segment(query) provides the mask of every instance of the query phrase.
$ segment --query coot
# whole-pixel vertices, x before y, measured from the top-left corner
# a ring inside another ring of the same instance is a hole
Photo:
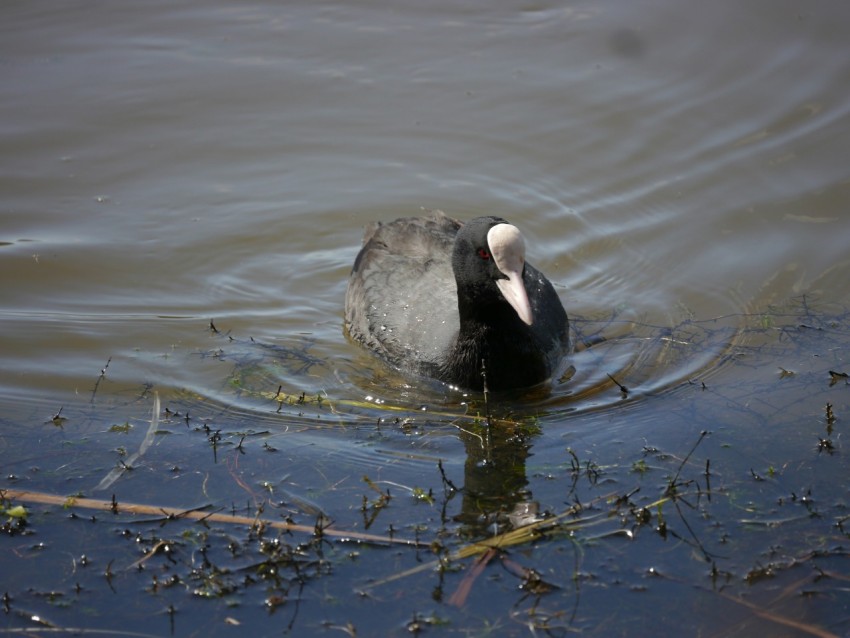
[[[345,302],[345,325],[349,336],[403,371],[423,374],[466,389],[482,390],[485,384],[489,390],[519,389],[535,385],[551,377],[568,350],[568,317],[549,280],[526,261],[523,236],[517,228],[499,217],[481,216],[463,224],[438,211],[428,216],[404,218],[386,223],[372,223],[366,230],[363,244],[351,272]]]

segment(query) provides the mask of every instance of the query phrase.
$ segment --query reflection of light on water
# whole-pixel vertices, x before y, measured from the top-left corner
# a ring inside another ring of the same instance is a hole
[[[626,318],[571,318],[576,350],[564,360],[564,371],[553,381],[528,390],[490,395],[490,405],[498,412],[557,416],[564,411],[573,414],[614,408],[624,402],[632,403],[689,383],[697,383],[711,376],[728,358],[739,339],[744,315],[731,314],[707,320],[686,319],[670,325],[654,324]],[[312,340],[272,346],[229,338],[227,357],[235,362],[229,387],[236,391],[236,397],[220,397],[224,400],[235,400],[248,409],[288,409],[299,416],[307,409],[313,410],[311,395],[320,392],[332,407],[333,418],[344,422],[370,412],[381,418],[391,415],[427,411],[431,419],[451,419],[458,415],[479,413],[486,406],[483,395],[467,392],[431,379],[411,377],[392,368],[376,357],[352,346],[358,356],[343,362],[322,355],[322,345]],[[281,388],[286,396],[302,396],[301,400],[278,405],[270,401],[274,388]]]
[[[672,326],[654,325],[633,321],[594,320],[574,318],[573,324],[578,336],[579,348],[570,358],[570,366],[574,369],[565,383],[555,385],[551,395],[534,404],[536,408],[557,412],[564,410],[574,413],[611,408],[625,401],[633,402],[709,376],[724,362],[727,353],[732,349],[740,331],[742,316],[730,315],[726,317],[702,321],[688,319]]]

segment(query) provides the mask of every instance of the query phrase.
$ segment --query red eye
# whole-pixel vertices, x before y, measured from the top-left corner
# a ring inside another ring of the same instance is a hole
[[[489,260],[491,256],[489,252],[484,248],[479,248],[477,252],[478,255],[481,259],[485,260]]]

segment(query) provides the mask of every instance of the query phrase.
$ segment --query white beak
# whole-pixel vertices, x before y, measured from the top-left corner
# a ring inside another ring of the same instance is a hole
[[[491,254],[497,267],[507,278],[497,280],[497,286],[504,297],[517,313],[520,319],[527,325],[532,325],[533,319],[532,311],[522,277],[525,260],[525,246],[523,236],[515,226],[505,223],[494,225],[488,232],[487,239]]]
[[[530,326],[533,322],[532,310],[528,298],[527,293],[522,280],[522,272],[503,272],[507,275],[508,279],[499,279],[496,283],[504,297],[517,313],[520,319],[526,324]]]

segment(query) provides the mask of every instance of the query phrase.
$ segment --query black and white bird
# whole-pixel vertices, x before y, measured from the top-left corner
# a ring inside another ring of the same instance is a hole
[[[568,317],[553,287],[542,273],[525,261],[525,242],[519,228],[496,216],[477,217],[464,224],[437,212],[429,216],[404,218],[385,223],[372,223],[367,229],[349,279],[345,303],[345,327],[350,337],[403,371],[430,376],[463,389],[480,390],[486,386],[491,391],[526,388],[543,382],[555,373],[569,348]]]

